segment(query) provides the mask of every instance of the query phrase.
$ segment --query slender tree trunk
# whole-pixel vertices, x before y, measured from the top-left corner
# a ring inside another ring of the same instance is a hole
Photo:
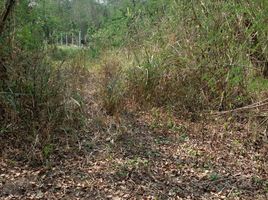
[[[72,32],[72,45],[74,45],[74,36]]]
[[[5,8],[2,12],[0,19],[0,34],[1,36],[4,30],[5,25],[8,18],[11,13],[11,12],[15,5],[16,1],[17,0],[6,0],[5,7]]]
[[[81,31],[79,31],[78,40],[78,47],[81,47]]]
[[[61,32],[61,46],[63,46],[63,36]]]
[[[16,3],[16,0],[6,0],[5,2],[5,6],[3,10],[0,15],[0,36],[1,38],[5,29],[5,26],[9,18]],[[6,63],[6,58],[2,57],[2,55],[0,55],[0,89],[1,89],[5,88],[6,82],[6,80],[8,80],[7,70]],[[1,111],[0,112],[0,114],[3,114]],[[12,42],[12,37],[11,40],[10,42]],[[8,45],[13,45],[11,44],[10,44]],[[14,30],[15,32],[15,29]]]
[[[268,78],[268,61],[266,61],[263,69],[263,74],[264,78]]]

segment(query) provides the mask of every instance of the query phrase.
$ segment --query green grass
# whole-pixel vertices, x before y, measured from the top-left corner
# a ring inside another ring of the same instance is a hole
[[[259,93],[264,92],[268,90],[268,79],[266,79],[262,77],[254,77],[253,79],[252,77],[248,84],[248,90],[252,93]]]
[[[58,60],[60,61],[74,58],[79,55],[82,51],[83,49],[80,48],[76,46],[59,46],[55,47],[50,53],[50,56],[52,59],[57,61]]]

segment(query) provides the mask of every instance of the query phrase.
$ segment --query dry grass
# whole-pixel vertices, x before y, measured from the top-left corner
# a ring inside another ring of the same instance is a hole
[[[103,108],[104,108],[108,115],[113,115],[121,111],[121,110],[124,106],[123,107],[124,100],[125,88],[123,76],[123,69],[122,64],[118,58],[114,57],[107,60],[102,61],[101,67],[100,68],[97,73],[98,73],[99,91],[99,101],[100,101]]]
[[[12,53],[18,55],[5,63],[6,69],[6,78],[2,85],[0,96],[1,115],[0,130],[1,144],[4,148],[1,148],[1,153],[5,154],[9,147],[19,148],[29,155],[27,159],[31,160],[35,155],[35,151],[41,153],[50,146],[58,135],[63,132],[70,133],[74,133],[82,127],[84,123],[83,96],[83,83],[86,79],[87,71],[81,64],[79,59],[64,63],[59,64],[51,62],[46,57],[43,52],[29,54],[29,52],[23,52],[19,50]],[[44,155],[41,155],[39,159],[44,160]],[[50,154],[52,150],[48,150],[46,154]]]

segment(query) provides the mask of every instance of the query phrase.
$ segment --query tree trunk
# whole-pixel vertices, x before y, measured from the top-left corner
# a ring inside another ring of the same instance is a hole
[[[268,78],[268,61],[266,61],[263,69],[263,74],[264,78]]]
[[[0,16],[0,37],[1,37],[5,29],[5,25],[9,16],[10,16],[15,5],[16,1],[17,0],[6,0],[5,4],[5,8],[3,10]],[[5,86],[5,82],[8,78],[7,73],[6,60],[7,59],[3,58],[3,55],[0,55],[0,89],[4,88]]]
[[[0,20],[0,35],[2,35],[2,33],[3,33],[6,22],[9,16],[10,15],[13,8],[15,6],[16,0],[6,0],[5,7],[3,11],[2,12]]]

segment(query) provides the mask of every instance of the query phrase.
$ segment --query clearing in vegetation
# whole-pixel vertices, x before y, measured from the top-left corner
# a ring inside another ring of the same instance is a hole
[[[195,1],[177,0],[10,0],[0,0],[0,199],[159,199],[222,199],[261,200],[268,199],[268,13],[268,0],[244,1],[199,0]]]

